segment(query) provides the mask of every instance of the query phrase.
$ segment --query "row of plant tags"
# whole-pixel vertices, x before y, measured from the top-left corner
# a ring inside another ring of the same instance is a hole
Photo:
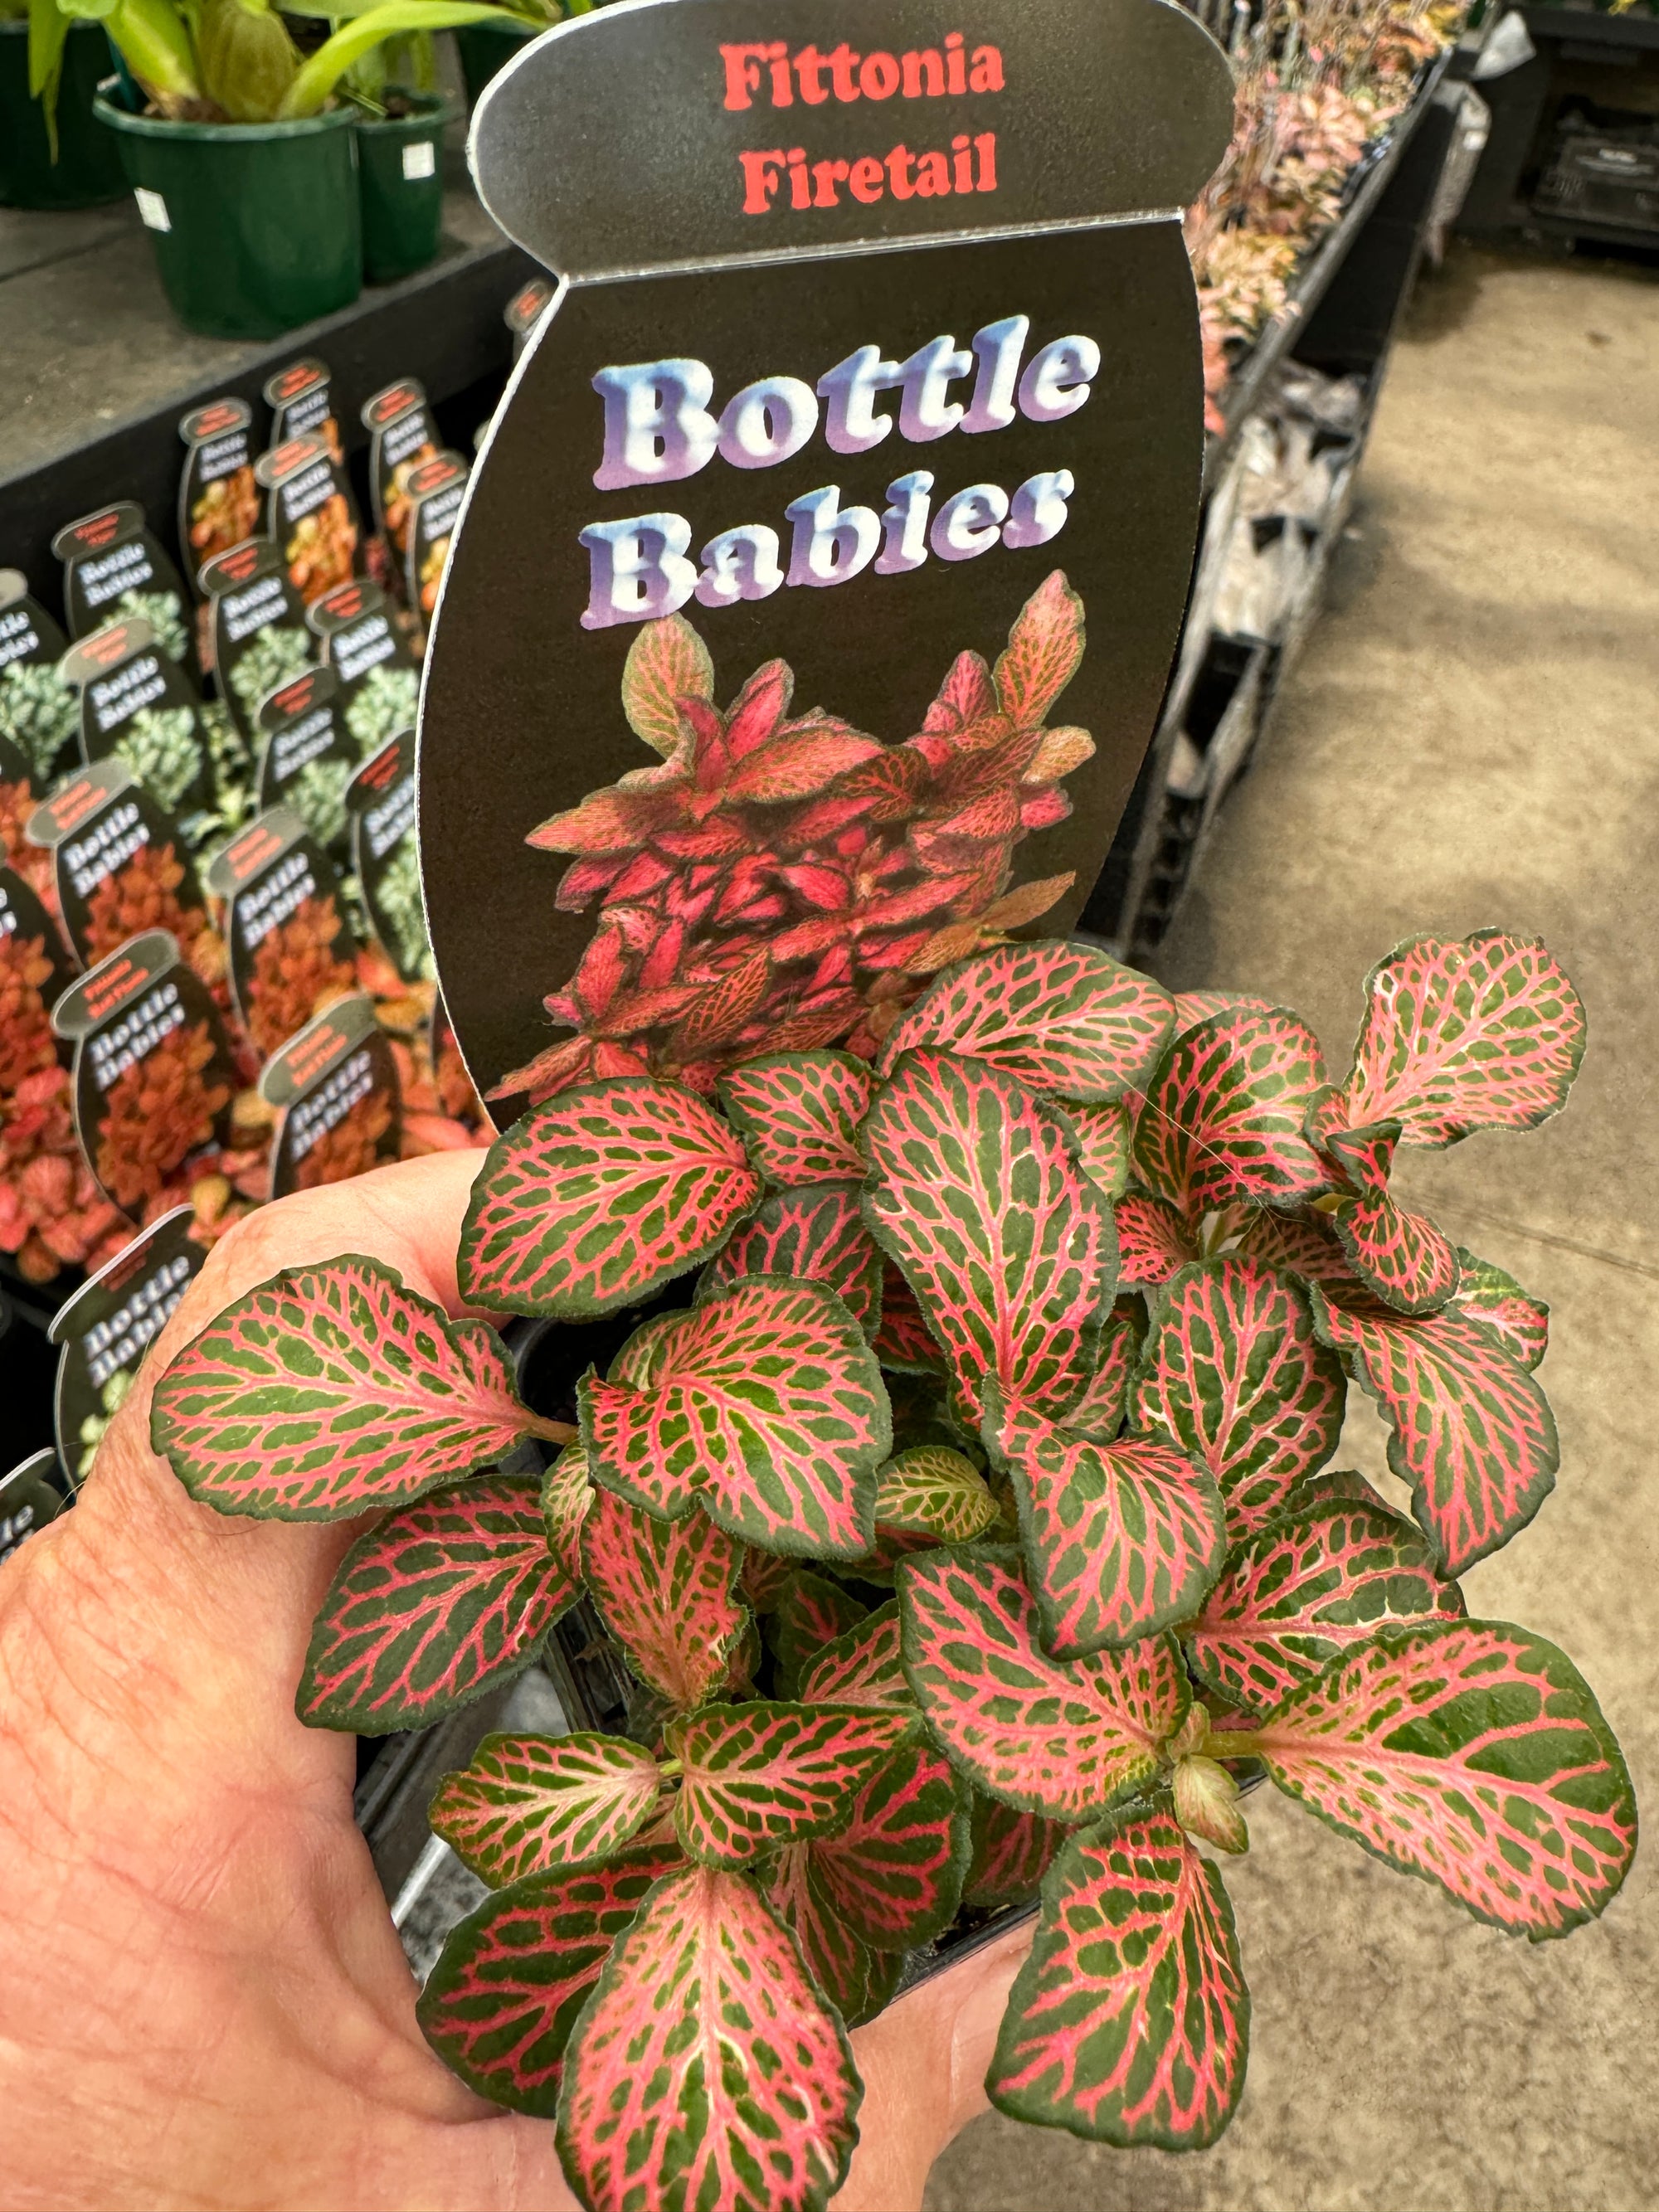
[[[838,1048],[767,1053],[726,1070],[712,1098],[643,1074],[561,1091],[492,1144],[461,1231],[458,1281],[473,1307],[572,1323],[635,1310],[695,1270],[692,1303],[655,1313],[577,1388],[574,1431],[521,1401],[501,1340],[361,1255],[285,1271],[220,1313],[155,1382],[150,1434],[192,1497],[228,1515],[365,1523],[318,1612],[296,1701],[308,1723],[372,1735],[431,1723],[510,1680],[584,1597],[626,1656],[638,1687],[623,1734],[492,1735],[434,1798],[433,1824],[491,1892],[452,1934],[418,2006],[432,2047],[486,2097],[554,2122],[566,2173],[592,2212],[648,2205],[780,2212],[823,2205],[848,2172],[861,2091],[848,2031],[892,1997],[906,1960],[978,1911],[1042,1895],[987,2080],[1005,2113],[1114,2144],[1202,2148],[1224,2129],[1243,2090],[1250,2002],[1218,1853],[1248,1848],[1240,1784],[1264,1778],[1334,1830],[1496,1926],[1541,1941],[1601,1913],[1632,1862],[1636,1808],[1620,1751],[1571,1660],[1524,1627],[1471,1617],[1456,1579],[1529,1523],[1554,1486],[1559,1443],[1538,1380],[1547,1310],[1395,1194],[1395,1152],[1536,1125],[1563,1104],[1584,1044],[1577,994],[1540,943],[1494,932],[1402,944],[1369,977],[1352,1071],[1332,1085],[1308,1026],[1282,1006],[1220,994],[1182,998],[1078,945],[1003,945],[943,972],[867,1059]],[[1376,1403],[1399,1491],[1332,1468],[1352,1381]],[[568,1442],[541,1478],[505,1472],[524,1444]]]
[[[468,470],[442,449],[420,385],[402,380],[367,402],[374,529],[365,532],[352,497],[325,364],[307,359],[270,380],[270,445],[256,455],[247,404],[229,398],[194,410],[179,426],[187,454],[178,505],[183,577],[133,501],[119,501],[70,525],[57,537],[70,643],[15,570],[0,574],[0,1249],[31,1285],[80,1265],[91,1277],[57,1316],[58,1471],[31,1462],[0,1487],[0,1553],[72,1488],[206,1244],[254,1203],[438,1145],[472,1142],[483,1119],[434,996],[417,877],[413,750],[420,653]],[[546,301],[539,284],[514,300],[507,319],[521,337]]]

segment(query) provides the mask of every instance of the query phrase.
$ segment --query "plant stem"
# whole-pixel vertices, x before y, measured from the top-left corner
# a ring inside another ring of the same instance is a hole
[[[658,1761],[658,1770],[660,1779],[665,1783],[679,1777],[683,1771],[682,1762],[676,1758]]]
[[[182,18],[169,0],[119,0],[106,22],[106,29],[135,76],[166,114],[203,97],[189,36]]]
[[[1229,1731],[1207,1733],[1201,1747],[1201,1755],[1218,1760],[1259,1756],[1260,1731]]]
[[[566,1444],[576,1440],[579,1431],[575,1426],[568,1423],[545,1419],[524,1409],[522,1413],[522,1425],[526,1433],[550,1443]]]

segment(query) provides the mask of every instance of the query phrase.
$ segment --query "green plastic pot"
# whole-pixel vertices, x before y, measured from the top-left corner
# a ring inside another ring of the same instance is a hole
[[[413,111],[407,116],[374,119],[360,115],[356,123],[364,276],[370,284],[389,283],[429,264],[438,251],[444,189],[442,132],[453,112],[443,96],[400,92]]]
[[[94,98],[112,63],[108,42],[100,25],[91,21],[72,23],[65,40],[58,106],[58,159],[53,163],[44,112],[28,91],[28,23],[0,21],[0,205],[39,210],[70,210],[106,204],[124,197],[127,187],[118,146],[94,119]]]
[[[218,337],[273,337],[351,304],[361,290],[362,263],[353,112],[344,107],[299,121],[212,125],[166,121],[133,114],[118,104],[113,79],[102,85],[94,106],[98,119],[117,134],[125,171],[149,228],[163,289],[178,319],[191,331]]]
[[[469,102],[475,104],[486,85],[527,41],[541,33],[531,27],[519,27],[483,21],[463,27],[454,32]]]

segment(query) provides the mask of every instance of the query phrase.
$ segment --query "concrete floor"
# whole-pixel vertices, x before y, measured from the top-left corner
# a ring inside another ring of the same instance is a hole
[[[1500,926],[1543,935],[1587,1000],[1592,1043],[1567,1113],[1533,1135],[1484,1134],[1447,1153],[1402,1155],[1401,1182],[1459,1241],[1510,1270],[1553,1308],[1553,1344],[1541,1373],[1563,1438],[1559,1486],[1532,1528],[1464,1579],[1471,1612],[1526,1622],[1573,1653],[1624,1744],[1646,1814],[1659,1821],[1659,1491],[1652,1400],[1659,1367],[1659,1161],[1653,1129],[1659,986],[1659,283],[1616,264],[1557,265],[1459,250],[1419,290],[1390,374],[1329,606],[1288,687],[1267,751],[1235,794],[1159,970],[1172,985],[1248,988],[1300,1008],[1343,1072],[1368,964],[1407,933]],[[1209,2154],[1121,2153],[988,2117],[969,2129],[935,2171],[928,2212],[1650,2212],[1659,2203],[1659,1848],[1650,1842],[1602,1922],[1538,1948],[1475,1924],[1437,1893],[1372,1862],[1269,1789],[1250,1800],[1251,1856],[1227,1867],[1255,2005],[1249,2087],[1230,2134]],[[1339,1455],[1389,1488],[1382,1428],[1360,1398]]]

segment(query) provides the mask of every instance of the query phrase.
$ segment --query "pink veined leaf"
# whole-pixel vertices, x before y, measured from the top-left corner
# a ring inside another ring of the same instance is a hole
[[[1402,942],[1367,977],[1365,1008],[1351,1073],[1344,1086],[1346,1119],[1355,1127],[1397,1118],[1406,1144],[1440,1149],[1457,1141],[1477,1127],[1534,1127],[1562,1107],[1583,1054],[1585,1025],[1583,1007],[1572,984],[1540,942],[1485,931],[1461,942],[1428,936]]]
[[[873,1342],[882,1366],[899,1372],[943,1376],[948,1371],[944,1352],[932,1334],[906,1279],[890,1261],[884,1266],[881,1320]]]
[[[759,1200],[762,1188],[735,1133],[694,1094],[646,1078],[625,1078],[567,1091],[532,1110],[492,1145],[473,1189],[462,1234],[458,1270],[464,1295],[495,1310],[568,1319],[590,1317],[638,1303],[668,1280],[704,1260]]]
[[[1094,1371],[1081,1395],[1064,1412],[1064,1425],[1102,1444],[1112,1442],[1121,1428],[1127,1412],[1131,1383],[1140,1357],[1143,1332],[1132,1300],[1120,1300],[1103,1330]]]
[[[793,1560],[750,1547],[744,1547],[741,1576],[742,1593],[756,1613],[763,1614],[775,1611],[794,1570]]]
[[[998,707],[1018,728],[1030,728],[1041,724],[1080,664],[1085,647],[1084,602],[1069,585],[1063,571],[1054,570],[1024,605],[1011,629],[1007,648],[998,657],[992,677]]]
[[[1286,1495],[1272,1518],[1276,1522],[1310,1513],[1341,1502],[1365,1507],[1409,1528],[1411,1522],[1382,1496],[1372,1483],[1357,1470],[1327,1468],[1300,1480]]]
[[[1039,1611],[1012,1549],[930,1552],[902,1563],[898,1574],[905,1674],[936,1739],[978,1786],[1017,1808],[1074,1823],[1092,1818],[1156,1772],[1160,1745],[1179,1728],[1190,1701],[1184,1671],[1171,1638],[1152,1636],[1127,1649],[1062,1662],[1042,1650]]]
[[[733,1234],[708,1265],[702,1279],[703,1295],[747,1277],[772,1275],[823,1282],[842,1300],[863,1329],[873,1335],[880,1322],[883,1255],[864,1224],[858,1183],[817,1183],[774,1194]]]
[[[578,1388],[582,1433],[596,1482],[663,1516],[680,1516],[698,1501],[718,1524],[744,1540],[797,1555],[854,1559],[870,1549],[876,1469],[890,1449],[890,1415],[877,1361],[848,1309],[823,1285],[767,1278],[740,1280],[684,1314],[665,1316],[635,1334],[605,1382],[590,1374]]]
[[[1265,1206],[1252,1211],[1238,1237],[1235,1249],[1238,1255],[1314,1282],[1355,1284],[1358,1279],[1327,1216],[1314,1210],[1297,1215]]]
[[[1323,1465],[1337,1449],[1346,1391],[1340,1364],[1318,1342],[1306,1301],[1289,1279],[1253,1261],[1231,1255],[1185,1268],[1167,1287],[1148,1333],[1130,1417],[1135,1427],[1167,1438],[1209,1470],[1220,1492],[1234,1541],[1263,1525],[1297,1481]]]
[[[745,1138],[755,1165],[775,1188],[791,1188],[805,1184],[862,1180],[866,1169],[858,1134],[870,1103],[872,1079],[868,1064],[842,1050],[764,1054],[729,1070],[721,1079],[719,1094],[725,1110]]]
[[[1236,1706],[1258,1716],[1271,1710],[1300,1683],[1316,1675],[1336,1654],[1368,1638],[1383,1624],[1463,1614],[1464,1604],[1455,1584],[1443,1582],[1421,1538],[1410,1523],[1365,1503],[1336,1501],[1273,1521],[1232,1554],[1187,1641],[1188,1663],[1208,1685]]]
[[[690,1711],[724,1687],[732,1652],[743,1636],[748,1616],[733,1589],[743,1548],[699,1511],[671,1524],[608,1492],[598,1491],[583,1527],[580,1542],[584,1581],[603,1621],[621,1644],[635,1672],[676,1711]]]
[[[812,1841],[809,1847],[810,1879],[830,1907],[860,1940],[878,1950],[904,1950],[931,1942],[944,1933],[957,1916],[971,1849],[968,1791],[945,1759],[926,1745],[910,1745],[896,1751],[859,1789],[848,1824],[837,1835]]]
[[[1601,1911],[1621,1884],[1635,1850],[1636,1808],[1626,1764],[1589,1688],[1569,1658],[1545,1640],[1504,1622],[1457,1620],[1382,1629],[1371,1642],[1333,1661],[1316,1680],[1299,1687],[1240,1746],[1262,1759],[1273,1780],[1328,1824],[1402,1869],[1437,1881],[1478,1917],[1536,1940],[1561,1935]]]
[[[1404,1313],[1427,1313],[1443,1306],[1457,1286],[1461,1269],[1454,1247],[1431,1221],[1397,1203],[1388,1186],[1400,1125],[1392,1121],[1368,1128],[1326,1135],[1321,1146],[1355,1195],[1343,1195],[1332,1209],[1332,1218],[1350,1266],[1378,1298]]]
[[[714,669],[708,649],[690,623],[675,614],[647,623],[637,632],[624,665],[621,690],[623,714],[635,734],[670,762],[688,750],[686,726],[679,711],[679,701],[690,697],[712,703],[714,696]]]
[[[1071,1104],[1066,1110],[1079,1144],[1079,1163],[1084,1172],[1110,1200],[1119,1200],[1127,1189],[1132,1166],[1133,1129],[1127,1103],[1121,1099],[1103,1103]]]
[[[514,1397],[507,1358],[495,1334],[477,1322],[451,1322],[435,1304],[404,1288],[397,1271],[363,1255],[346,1255],[322,1265],[285,1271],[233,1302],[175,1358],[155,1389],[150,1439],[193,1497],[224,1513],[292,1521],[331,1521],[409,1502],[427,1491],[480,1472],[542,1425]]]
[[[798,1692],[801,1702],[855,1705],[869,1709],[913,1711],[915,1705],[902,1665],[898,1603],[894,1599],[877,1608],[819,1650],[802,1668]]]
[[[1004,945],[987,951],[942,973],[889,1036],[878,1064],[883,1075],[891,1075],[902,1054],[917,1048],[974,1057],[1036,1091],[1080,1102],[1116,1100],[1151,1068],[1169,1036],[1172,1020],[1171,1000],[1161,985],[1092,949],[1059,941]]]
[[[1449,1310],[1490,1330],[1512,1358],[1531,1372],[1540,1364],[1547,1349],[1549,1307],[1529,1296],[1504,1271],[1459,1247],[1460,1279],[1458,1287],[1449,1302]]]
[[[898,1454],[878,1471],[875,1516],[878,1531],[922,1536],[939,1543],[965,1543],[984,1534],[997,1518],[996,1504],[981,1474],[963,1454],[945,1447],[924,1444]]]
[[[561,1869],[529,1878],[488,1897],[452,1929],[416,2005],[418,2025],[434,2052],[474,2091],[500,2106],[550,2120],[555,2114],[568,2036],[617,1939],[629,1928],[653,1885],[683,1862],[676,1844],[634,1847],[608,1864],[576,1870]]]
[[[564,2169],[591,2212],[818,2212],[843,2181],[857,2134],[855,2118],[861,2092],[845,2032],[815,1995],[793,1943],[745,1877],[697,1866],[666,1878],[615,1948],[570,2039],[558,2115],[558,2144]]]
[[[536,1480],[492,1475],[420,1500],[389,1516],[347,1553],[316,1616],[295,1700],[300,1717],[308,1723],[375,1735],[427,1725],[494,1687],[529,1663],[550,1627],[579,1598],[580,1590],[549,1547]]]
[[[733,800],[747,804],[774,804],[813,798],[840,776],[880,755],[880,744],[833,717],[822,715],[785,725],[775,738],[733,767],[724,787]]]
[[[429,1807],[429,1824],[471,1869],[495,1888],[558,1867],[612,1856],[645,1826],[657,1805],[660,1784],[656,1762],[644,1747],[628,1740],[583,1731],[558,1737],[497,1733],[484,1736],[467,1768],[444,1775]]]
[[[1071,1832],[1065,1825],[1008,1807],[994,1799],[975,1796],[972,1817],[973,1850],[963,1899],[968,1905],[992,1911],[1024,1903],[1036,1895],[1044,1875]]]
[[[1176,1035],[1182,1034],[1218,1013],[1244,1009],[1270,1014],[1273,1010],[1272,1002],[1247,994],[1211,990],[1175,994]]]
[[[1282,1008],[1266,1014],[1246,1008],[1214,1015],[1171,1042],[1145,1086],[1145,1102],[1137,1113],[1133,1150],[1137,1180],[1152,1192],[1174,1202],[1194,1224],[1206,1211],[1246,1200],[1284,1201],[1316,1192],[1326,1180],[1318,1158],[1302,1131],[1309,1100],[1325,1081],[1317,1041],[1299,1018]]]
[[[1413,1489],[1413,1509],[1449,1576],[1455,1577],[1505,1542],[1534,1517],[1554,1485],[1559,1448],[1553,1417],[1540,1386],[1481,1322],[1450,1310],[1415,1319],[1370,1303],[1350,1310],[1316,1287],[1312,1294],[1317,1331],[1376,1402],[1389,1426],[1389,1464]]]
[[[1219,1569],[1226,1549],[1226,1528],[1219,1494],[1204,1468],[1167,1443],[1133,1436],[1100,1444],[1014,1401],[1004,1403],[989,1385],[982,1434],[988,1452],[1012,1478],[1027,1573],[1042,1620],[1043,1648],[1058,1658],[1074,1659],[1108,1648],[1128,1645],[1194,1613]]]
[[[985,660],[977,653],[965,650],[957,657],[925,719],[923,727],[927,732],[949,732],[985,718],[997,712],[997,698]]]
[[[1014,1985],[986,2085],[993,2104],[1007,2115],[1123,2147],[1150,2144],[1169,2150],[1206,2148],[1225,2130],[1243,2087],[1250,2012],[1230,1904],[1218,1869],[1202,1858],[1168,1813],[1129,1810],[1074,1836],[1048,1875],[1035,1947]]]
[[[1168,1281],[1180,1268],[1200,1257],[1199,1242],[1177,1207],[1165,1199],[1133,1191],[1116,1200],[1115,1216],[1119,1242],[1121,1279],[1125,1286],[1153,1287]]]
[[[823,1649],[861,1620],[868,1607],[836,1583],[799,1567],[789,1574],[774,1617],[771,1633],[783,1678],[789,1682]]]
[[[594,1495],[586,1451],[579,1438],[566,1445],[543,1476],[542,1510],[549,1545],[574,1581],[581,1579],[580,1530]]]
[[[811,1980],[849,2029],[877,2015],[895,1996],[905,1964],[902,1952],[882,1952],[862,1942],[824,1899],[810,1878],[813,1844],[805,1843],[787,1847],[762,1866],[757,1876],[765,1901],[792,1936]]]
[[[1041,1408],[1057,1411],[1094,1362],[1103,1316],[1115,1289],[1116,1252],[1110,1209],[1075,1164],[1065,1122],[1013,1079],[977,1060],[956,1061],[942,1053],[917,1052],[902,1056],[866,1123],[873,1176],[863,1203],[873,1234],[902,1270],[951,1359],[961,1410],[977,1423],[985,1376]]]
[[[744,1867],[786,1844],[845,1830],[859,1791],[917,1725],[911,1714],[858,1707],[757,1700],[742,1705],[713,1705],[671,1725],[665,1735],[668,1753],[682,1765],[682,1785],[675,1806],[677,1832],[688,1855],[707,1865]]]

